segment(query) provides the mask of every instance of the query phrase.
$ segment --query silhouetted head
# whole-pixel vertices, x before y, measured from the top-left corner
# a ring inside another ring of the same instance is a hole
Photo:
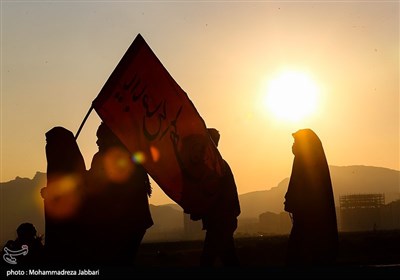
[[[218,130],[214,128],[207,128],[209,134],[215,145],[218,147],[219,139],[220,139],[220,135]]]
[[[47,169],[47,173],[60,172],[74,172],[77,170],[85,170],[85,165],[83,157],[80,151],[74,136],[72,132],[67,129],[63,127],[57,126],[45,133],[46,139],[46,154],[48,165]]]
[[[24,240],[31,240],[36,238],[37,231],[33,224],[29,223],[23,223],[17,227],[17,235],[19,239]]]
[[[292,151],[294,155],[298,156],[303,155],[307,155],[317,153],[321,151],[322,149],[322,145],[321,141],[315,133],[315,132],[308,128],[304,129],[301,129],[292,134],[294,141],[292,148]]]
[[[47,132],[45,133],[46,139],[47,144],[50,145],[56,144],[57,145],[61,145],[71,143],[75,143],[75,139],[73,133],[67,129],[63,127],[58,126],[51,129]]]
[[[105,150],[111,147],[120,146],[124,147],[124,146],[117,136],[116,136],[106,124],[102,122],[99,126],[96,134],[97,136],[97,140],[96,142],[98,146],[100,151]]]
[[[322,159],[326,161],[322,143],[316,133],[310,129],[301,129],[296,132],[292,134],[294,141],[292,148],[292,152],[296,157],[300,157],[304,160],[316,162]]]

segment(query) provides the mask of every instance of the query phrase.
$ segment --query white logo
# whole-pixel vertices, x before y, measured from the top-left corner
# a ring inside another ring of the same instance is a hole
[[[16,251],[10,249],[6,247],[4,249],[5,252],[3,256],[4,261],[5,261],[10,264],[17,264],[17,259],[14,257],[22,255],[25,256],[28,254],[28,246],[26,245],[22,245],[20,250],[16,250]]]

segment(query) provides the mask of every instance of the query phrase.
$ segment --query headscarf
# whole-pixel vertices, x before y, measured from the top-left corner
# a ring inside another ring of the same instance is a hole
[[[47,186],[41,190],[41,196],[45,199],[46,217],[52,217],[58,219],[70,218],[77,212],[82,199],[82,194],[86,169],[84,160],[72,132],[62,127],[54,127],[45,134],[47,143],[45,148],[47,161]]]
[[[292,172],[289,183],[288,190],[285,196],[285,210],[296,215],[306,215],[308,219],[319,216],[325,217],[327,215],[334,219],[336,224],[335,210],[331,179],[328,165],[322,144],[318,136],[310,129],[301,129],[291,135],[294,137],[293,151],[294,157]]]
[[[57,126],[51,129],[45,134],[47,143],[46,145],[47,169],[47,176],[57,172],[67,173],[82,172],[86,169],[84,160],[73,134],[73,133],[65,128]]]

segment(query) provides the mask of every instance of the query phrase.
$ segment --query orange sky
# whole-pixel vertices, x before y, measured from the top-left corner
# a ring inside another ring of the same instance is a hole
[[[32,178],[36,171],[46,172],[44,133],[53,127],[60,125],[76,132],[91,103],[137,34],[141,34],[173,77],[187,93],[208,126],[217,128],[221,133],[219,150],[234,172],[239,193],[270,189],[290,174],[293,157],[291,153],[292,138],[291,133],[301,128],[311,127],[322,139],[329,165],[369,165],[399,170],[399,1],[281,2],[234,2],[226,1],[204,2],[172,2],[168,1],[138,2],[23,2],[1,1],[1,135],[0,182],[6,182],[18,176]],[[266,93],[263,87],[287,69],[305,73],[314,80],[319,90],[316,111],[306,119],[296,122],[278,120],[260,101]],[[77,139],[89,168],[92,155],[97,151],[95,133],[100,120],[94,111]],[[171,202],[153,183],[155,191],[150,203],[159,204]]]

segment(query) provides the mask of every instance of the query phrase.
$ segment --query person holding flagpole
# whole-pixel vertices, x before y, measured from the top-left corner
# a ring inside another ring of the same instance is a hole
[[[105,123],[101,123],[97,131],[99,151],[94,156],[87,177],[87,198],[85,215],[87,215],[88,227],[90,235],[85,238],[89,243],[87,248],[91,253],[91,263],[110,266],[128,266],[133,265],[139,247],[147,229],[153,225],[148,199],[152,193],[148,174],[141,164],[134,161],[131,154],[124,145]]]
[[[240,205],[234,176],[228,163],[224,160],[225,166],[225,173],[218,183],[218,192],[214,201],[207,213],[201,217],[203,228],[206,232],[200,263],[201,267],[213,267],[218,265],[218,260],[224,267],[234,267],[239,266],[239,260],[236,251],[234,240],[234,233],[237,227],[237,218],[240,214]],[[218,146],[220,135],[218,130],[214,128],[207,128],[208,132],[215,145]]]

